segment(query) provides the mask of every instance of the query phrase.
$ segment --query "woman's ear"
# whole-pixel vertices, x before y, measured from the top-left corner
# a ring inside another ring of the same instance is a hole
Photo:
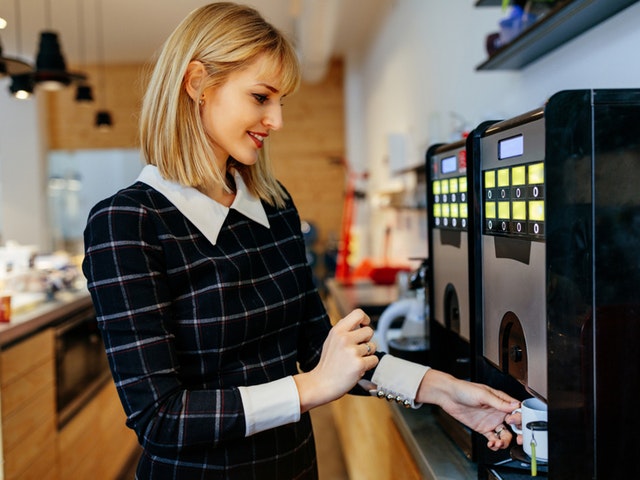
[[[192,99],[195,102],[199,101],[199,97],[202,90],[203,83],[207,76],[206,70],[203,64],[200,61],[194,60],[188,64],[184,79],[184,86],[187,93]]]

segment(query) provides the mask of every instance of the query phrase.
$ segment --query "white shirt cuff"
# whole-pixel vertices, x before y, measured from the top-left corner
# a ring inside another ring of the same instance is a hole
[[[246,430],[246,437],[259,432],[287,424],[296,422],[300,420],[300,402],[297,388],[292,375],[278,380],[259,385],[244,387],[238,387],[242,400],[245,414]]]
[[[380,361],[373,375],[368,389],[371,395],[393,401],[415,409],[419,408],[422,404],[415,401],[421,381],[430,367],[409,361],[387,354]]]

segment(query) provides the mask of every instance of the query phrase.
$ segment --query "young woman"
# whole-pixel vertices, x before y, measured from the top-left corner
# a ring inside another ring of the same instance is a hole
[[[136,472],[139,479],[249,478],[282,479],[317,478],[314,443],[308,410],[349,393],[388,396],[413,407],[425,402],[437,404],[470,427],[486,435],[490,449],[506,448],[512,436],[502,425],[506,415],[518,406],[514,399],[488,387],[458,380],[441,372],[375,352],[368,316],[356,309],[332,328],[307,266],[299,216],[285,188],[273,177],[265,147],[270,133],[283,127],[282,100],[299,86],[300,76],[296,55],[290,43],[253,9],[229,3],[215,3],[193,11],[167,39],[152,76],[142,105],[140,136],[146,165],[135,183],[93,207],[85,233],[86,254],[83,266],[102,331],[113,377],[128,419],[144,450]]]

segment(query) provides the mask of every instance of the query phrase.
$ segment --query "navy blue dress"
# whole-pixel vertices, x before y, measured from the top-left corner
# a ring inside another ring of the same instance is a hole
[[[135,431],[144,450],[138,469],[139,479],[298,479],[318,478],[310,416],[304,413],[300,421],[245,437],[245,419],[238,387],[260,384],[296,374],[299,368],[309,370],[317,364],[330,324],[307,264],[299,216],[291,200],[282,210],[263,204],[271,228],[267,228],[231,208],[214,245],[164,196],[145,183],[138,182],[93,207],[85,232],[85,256],[83,268],[93,300],[116,387],[125,410],[128,426]]]

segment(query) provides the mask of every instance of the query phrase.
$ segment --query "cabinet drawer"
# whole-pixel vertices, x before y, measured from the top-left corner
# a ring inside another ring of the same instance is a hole
[[[54,340],[52,328],[46,330],[2,351],[0,366],[0,382],[3,388],[35,367],[52,359],[54,355]]]
[[[5,449],[4,456],[4,472],[6,480],[27,478],[25,472],[32,469],[38,470],[34,465],[44,467],[45,462],[48,462],[47,457],[52,457],[54,462],[48,464],[51,469],[56,468],[55,461],[55,447],[56,429],[54,420],[39,425],[29,433],[28,437],[23,440],[10,451]],[[49,455],[45,455],[44,452],[49,452]]]
[[[55,415],[55,404],[54,363],[51,357],[46,362],[25,373],[22,377],[7,385],[3,385],[1,401],[2,407],[2,415],[3,419],[11,416],[18,410],[22,408],[35,397],[47,396],[52,407],[52,415]]]
[[[15,405],[16,406],[10,414],[3,414],[2,419],[3,441],[3,449],[6,455],[20,455],[22,446],[26,444],[34,443],[32,437],[40,425],[49,425],[52,431],[56,429],[56,419],[55,400],[52,381],[44,390],[40,389],[39,393],[34,395]],[[3,407],[5,403],[5,396],[11,396],[10,388],[2,392]]]

